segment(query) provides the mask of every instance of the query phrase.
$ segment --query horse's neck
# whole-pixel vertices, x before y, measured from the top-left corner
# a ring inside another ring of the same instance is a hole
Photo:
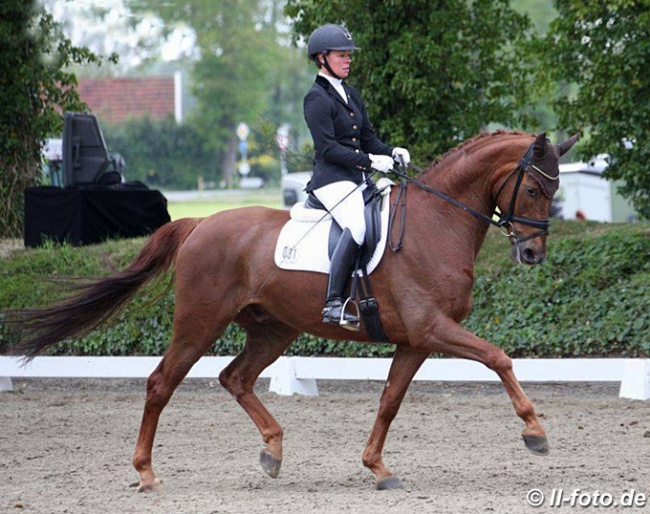
[[[458,201],[473,210],[486,216],[491,216],[495,208],[494,191],[497,183],[516,167],[517,162],[530,142],[527,138],[513,134],[506,134],[499,137],[492,135],[461,147],[442,159],[438,164],[429,167],[419,178],[424,183]],[[483,220],[464,212],[459,208],[441,200],[433,199],[431,194],[421,191],[422,208],[431,210],[431,220],[436,226],[437,231],[447,232],[456,245],[463,245],[476,256],[481,247],[489,225]]]
[[[423,181],[432,187],[445,192],[460,201],[477,210],[494,208],[492,190],[495,183],[505,171],[513,170],[528,144],[527,139],[517,134],[505,134],[500,136],[492,135],[463,145],[443,158],[438,164],[431,167],[423,174]],[[485,199],[482,205],[476,204],[478,198]]]
[[[494,199],[495,185],[511,171],[515,169],[518,161],[530,143],[530,137],[516,133],[497,133],[478,138],[462,145],[448,154],[438,163],[431,166],[420,176],[420,180],[429,186],[443,192],[473,209],[486,215],[490,215],[495,207]]]

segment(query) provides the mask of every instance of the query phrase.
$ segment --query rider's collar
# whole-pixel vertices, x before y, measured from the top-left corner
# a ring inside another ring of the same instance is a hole
[[[344,89],[342,84],[343,80],[328,75],[321,71],[317,75],[326,79],[339,94],[347,103],[347,96]]]
[[[321,71],[319,71],[318,75],[325,78],[326,79],[335,87],[341,87],[342,85],[343,80],[338,78],[333,77]]]

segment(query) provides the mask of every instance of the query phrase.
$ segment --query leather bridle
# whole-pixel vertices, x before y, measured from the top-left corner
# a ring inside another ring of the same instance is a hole
[[[491,216],[479,212],[438,190],[433,188],[414,178],[407,175],[403,165],[400,170],[393,170],[393,172],[408,182],[427,192],[434,195],[474,216],[499,228],[505,236],[510,238],[516,244],[549,234],[550,219],[538,219],[515,215],[514,213],[518,194],[524,175],[529,167],[532,167],[531,159],[534,147],[534,142],[527,150],[524,155],[519,161],[516,168],[511,172],[499,189],[494,198],[495,202],[511,179],[516,176],[516,181],[509,204],[508,213],[499,213],[495,210]],[[536,232],[523,238],[519,238],[514,228],[515,223],[521,224],[540,229]],[[407,166],[420,173],[424,170],[411,163]],[[498,213],[499,217],[496,221],[493,216]]]

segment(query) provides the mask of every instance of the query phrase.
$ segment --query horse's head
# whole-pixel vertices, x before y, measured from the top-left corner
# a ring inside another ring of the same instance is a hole
[[[502,174],[495,183],[498,188],[496,194],[496,201],[501,213],[499,223],[512,243],[511,257],[520,264],[534,265],[543,262],[546,257],[546,237],[548,230],[552,198],[559,185],[559,158],[571,148],[578,138],[578,134],[559,144],[553,145],[546,138],[545,133],[541,133],[535,139],[521,159],[515,169]]]

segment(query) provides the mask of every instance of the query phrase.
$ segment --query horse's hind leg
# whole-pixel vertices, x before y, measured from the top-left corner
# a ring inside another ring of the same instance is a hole
[[[174,334],[170,345],[158,366],[149,377],[147,384],[147,395],[141,425],[132,463],[140,476],[138,492],[149,492],[158,490],[160,484],[154,473],[152,465],[152,449],[160,415],[173,393],[192,367],[210,347],[227,326],[230,320],[225,319],[220,322],[201,324],[193,312],[181,313],[178,304],[174,322]],[[219,313],[214,313],[216,319]]]
[[[244,328],[247,334],[247,339],[243,350],[220,374],[219,379],[224,388],[231,393],[253,421],[262,435],[265,445],[260,454],[260,463],[265,472],[274,479],[278,477],[282,460],[282,443],[283,431],[281,427],[254,393],[254,385],[261,372],[278,358],[297,336],[300,332],[268,316],[262,311],[250,307],[241,313],[237,320]]]

